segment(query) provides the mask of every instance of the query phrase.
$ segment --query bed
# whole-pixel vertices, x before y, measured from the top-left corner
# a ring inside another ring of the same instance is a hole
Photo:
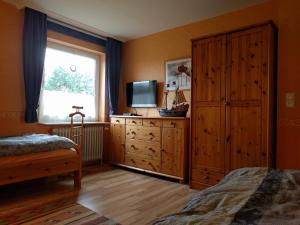
[[[157,225],[194,225],[198,224],[205,225],[274,225],[300,225],[300,171],[296,170],[279,170],[264,168],[243,168],[231,172],[219,183],[213,187],[201,191],[194,196],[185,206],[182,211],[159,219],[153,224]]]
[[[81,187],[82,159],[82,155],[81,151],[83,144],[83,119],[85,115],[78,110],[83,108],[74,106],[76,112],[69,115],[71,119],[70,131],[72,139],[77,141],[76,143],[67,138],[54,135],[44,134],[35,134],[7,137],[0,137],[0,185],[9,184],[22,181],[62,174],[71,172],[74,173],[74,185],[77,189]],[[81,118],[81,124],[77,124],[73,123],[73,117],[80,116]]]

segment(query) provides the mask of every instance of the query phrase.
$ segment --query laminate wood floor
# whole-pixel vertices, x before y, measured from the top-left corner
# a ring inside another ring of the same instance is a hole
[[[11,211],[21,207],[25,208],[38,202],[48,202],[52,199],[58,198],[62,196],[77,197],[77,202],[101,215],[108,217],[124,225],[145,225],[150,224],[156,219],[167,214],[178,212],[196,191],[191,189],[186,185],[180,184],[176,182],[123,169],[106,166],[100,167],[93,166],[84,169],[84,174],[82,188],[79,193],[72,188],[72,181],[68,178],[56,180],[52,179],[48,180],[43,179],[34,181],[4,186],[0,187],[0,212]]]

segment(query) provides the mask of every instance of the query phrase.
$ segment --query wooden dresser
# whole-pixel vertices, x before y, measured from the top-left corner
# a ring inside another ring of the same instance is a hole
[[[275,29],[271,22],[247,28],[193,40],[192,68],[193,68],[191,124],[192,128],[191,159],[191,187],[196,188],[204,188],[215,184],[219,181],[230,171],[238,168],[262,166],[271,167],[273,163],[272,157],[274,149],[273,141],[275,122],[274,117],[276,109],[274,105],[274,92],[275,86],[274,82],[275,42]]]
[[[188,163],[187,157],[189,144],[189,118],[143,117],[117,116],[111,116],[111,146],[110,159],[111,163],[148,172],[162,175],[178,179],[183,183],[187,175]]]

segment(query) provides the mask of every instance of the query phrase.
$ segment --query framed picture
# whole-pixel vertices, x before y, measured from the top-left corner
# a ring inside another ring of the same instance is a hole
[[[177,89],[182,90],[190,89],[191,87],[191,58],[185,58],[183,59],[168,61],[165,64],[165,72],[166,90],[172,91]]]

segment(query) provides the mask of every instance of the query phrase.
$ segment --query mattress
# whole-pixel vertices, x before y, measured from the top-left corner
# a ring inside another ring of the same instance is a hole
[[[0,157],[5,156],[12,156],[23,155],[32,153],[50,151],[60,149],[67,149],[76,148],[77,145],[74,142],[67,138],[55,135],[41,134],[33,134],[29,135],[18,136],[4,137],[0,137]]]
[[[197,225],[254,225],[300,225],[300,170],[279,170],[264,168],[243,168],[230,172],[221,182],[214,186],[199,192],[186,204],[182,211],[159,219],[153,224],[157,225]]]

